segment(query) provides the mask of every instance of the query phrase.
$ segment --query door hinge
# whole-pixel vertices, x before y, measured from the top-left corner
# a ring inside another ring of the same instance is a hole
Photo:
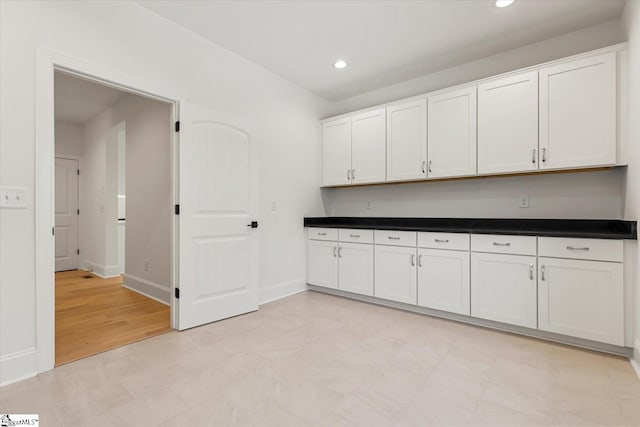
[[[76,252],[77,252],[77,255],[81,254],[80,253],[80,251],[78,248]]]
[[[179,215],[180,213],[180,205],[178,204],[177,203],[174,207],[174,211],[175,215]]]
[[[180,130],[180,121],[176,121],[175,124],[175,132],[179,132]]]
[[[177,288],[174,288],[174,290],[175,298],[178,299],[180,298],[180,292],[179,288],[175,287]]]

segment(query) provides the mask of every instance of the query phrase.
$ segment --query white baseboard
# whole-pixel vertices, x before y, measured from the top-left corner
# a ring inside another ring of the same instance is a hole
[[[111,265],[107,266],[96,263],[85,259],[82,263],[82,269],[89,271],[98,276],[102,278],[107,278],[116,277],[120,275],[120,265]]]
[[[631,364],[640,380],[640,338],[636,338],[634,344],[634,351],[632,356],[630,360]]]
[[[35,348],[30,348],[21,351],[8,354],[0,357],[0,387],[26,379],[30,378],[37,375],[37,354]]]
[[[306,279],[303,278],[278,284],[264,289],[260,289],[259,294],[259,305],[265,304],[297,293],[302,292],[307,290]]]
[[[166,305],[170,305],[171,299],[171,292],[169,288],[155,282],[130,274],[125,273],[123,276],[123,284],[122,286],[126,288],[162,303]]]

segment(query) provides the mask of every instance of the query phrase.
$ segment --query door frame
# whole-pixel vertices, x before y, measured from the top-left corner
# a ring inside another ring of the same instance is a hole
[[[54,180],[55,166],[54,72],[59,71],[117,89],[148,98],[171,104],[170,143],[170,152],[171,200],[173,205],[178,203],[178,132],[173,132],[173,123],[179,119],[179,104],[184,98],[181,91],[164,83],[150,82],[148,76],[132,76],[124,74],[107,64],[95,65],[59,52],[37,47],[35,58],[35,190],[34,205],[35,227],[35,279],[36,349],[37,373],[54,369],[55,355],[55,239],[53,233],[55,221]],[[178,274],[178,219],[175,214],[171,223],[170,309],[171,313],[171,327],[176,328],[176,303],[173,290],[176,286]]]

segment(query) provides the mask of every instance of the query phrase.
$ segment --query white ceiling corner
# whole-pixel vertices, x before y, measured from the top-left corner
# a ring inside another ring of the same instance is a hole
[[[294,1],[246,0],[242,1],[214,0],[138,0],[142,6],[212,41],[331,101],[336,101],[416,77],[617,18],[624,8],[624,0],[519,0],[506,9],[497,9],[491,0],[434,0],[324,1],[320,0]],[[347,60],[350,65],[344,70],[336,70],[331,66],[338,57]]]

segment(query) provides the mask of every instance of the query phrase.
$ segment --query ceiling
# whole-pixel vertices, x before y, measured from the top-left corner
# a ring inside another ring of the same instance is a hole
[[[55,119],[73,123],[83,124],[114,105],[126,92],[115,89],[87,80],[76,77],[60,72],[55,72],[54,76],[55,102]]]
[[[318,0],[298,1],[246,0],[242,1],[162,0],[137,0],[141,5],[327,99],[335,101],[535,42],[619,17],[624,7],[624,0],[518,0],[511,6],[503,9],[495,8],[493,0],[434,0],[324,1]],[[344,58],[350,64],[345,70],[336,70],[331,65],[339,58]]]

